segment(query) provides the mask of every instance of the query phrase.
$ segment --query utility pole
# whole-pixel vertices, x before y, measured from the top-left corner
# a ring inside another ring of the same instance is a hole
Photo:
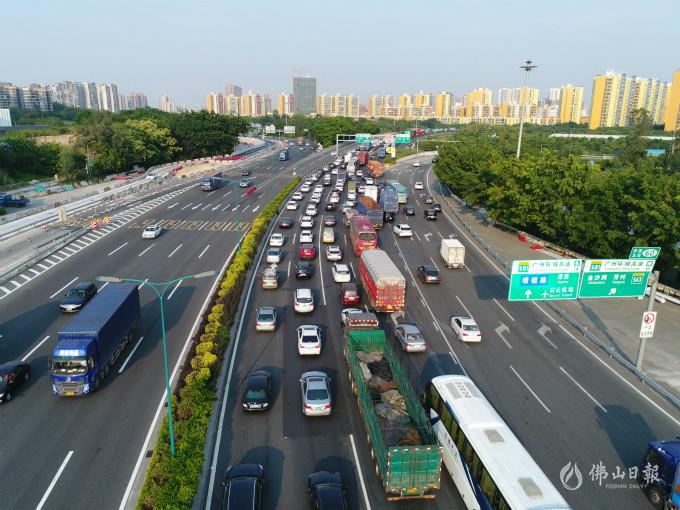
[[[649,299],[647,309],[648,312],[653,311],[654,301],[657,287],[660,275],[660,273],[658,270],[654,272],[654,280],[651,287]],[[636,367],[638,371],[642,371],[642,365],[646,347],[647,338],[640,337],[639,347],[636,360]]]
[[[518,141],[516,156],[517,160],[520,158],[523,127],[525,110],[525,106],[527,98],[528,84],[528,80],[529,72],[538,66],[532,64],[532,60],[527,60],[524,66],[519,67],[525,71],[524,92],[520,107],[520,121]]]

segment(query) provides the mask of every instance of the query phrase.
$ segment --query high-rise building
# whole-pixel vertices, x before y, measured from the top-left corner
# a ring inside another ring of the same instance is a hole
[[[11,83],[7,82],[2,82],[0,85],[0,108],[13,108],[17,109],[21,107],[21,91],[19,87],[15,86]]]
[[[9,109],[7,108],[0,108],[0,127],[11,127],[12,124],[11,119],[11,114]]]
[[[224,98],[223,94],[217,93],[212,92],[207,95],[206,104],[206,108],[209,113],[214,113],[222,115],[225,113]]]
[[[325,93],[320,96],[317,96],[316,107],[317,114],[324,116],[332,116],[355,117],[359,116],[359,97],[353,94],[348,95],[338,94],[331,96]]]
[[[518,88],[503,88],[498,90],[499,98],[499,104],[503,105],[510,104],[523,104],[524,92],[523,86]],[[540,91],[536,88],[527,88],[527,99],[525,104],[527,108],[538,105],[539,95]]]
[[[560,102],[562,89],[560,88],[549,88],[548,91],[548,100],[550,104],[557,104]]]
[[[568,84],[560,87],[559,116],[559,123],[580,123],[581,113],[583,103],[583,98],[584,88]]]
[[[607,70],[606,74],[596,76],[593,81],[593,87],[591,111],[589,126],[592,130],[601,127],[627,126],[633,124],[633,112],[637,109],[646,109],[649,113],[652,124],[661,124],[663,120],[664,108],[670,84],[657,80],[643,78]]]
[[[170,113],[176,113],[176,109],[174,103],[171,98],[171,97],[167,95],[160,96],[159,105],[159,110]]]
[[[482,107],[491,105],[492,99],[492,93],[491,89],[478,88],[480,89],[475,89],[466,95],[466,105],[465,115],[468,117],[474,117],[473,112],[476,111],[479,116]]]
[[[294,103],[294,96],[289,93],[281,93],[278,97],[277,104],[277,108],[279,115],[290,115],[295,112]]]
[[[668,132],[674,132],[680,129],[680,68],[674,72],[669,92],[667,96],[667,101],[663,118],[664,126],[664,130]]]
[[[119,94],[118,99],[118,111],[123,111],[127,109],[127,105],[126,96],[122,94]]]
[[[240,100],[241,96],[232,95],[224,96],[224,107],[226,115],[240,115],[239,105],[240,107]]]
[[[452,93],[443,91],[436,94],[435,99],[435,105],[434,114],[437,119],[443,119],[451,117],[451,105]]]
[[[128,95],[128,109],[131,110],[147,108],[148,106],[148,102],[147,98],[145,94],[136,92],[133,92]]]
[[[231,84],[226,84],[225,87],[225,91],[224,95],[227,96],[235,96],[239,97],[242,96],[242,87],[237,85]]]
[[[309,76],[293,76],[293,89],[295,112],[301,114],[308,115],[316,112],[316,78]]]
[[[24,109],[36,109],[42,111],[52,111],[53,108],[51,91],[48,86],[37,84],[31,84],[30,86],[20,88],[20,94],[21,100],[20,107]]]
[[[99,108],[106,111],[112,112],[116,112],[120,111],[120,105],[118,97],[117,84],[102,84],[97,87]]]

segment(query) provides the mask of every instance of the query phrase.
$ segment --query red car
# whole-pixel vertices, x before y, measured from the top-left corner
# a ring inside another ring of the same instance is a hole
[[[357,284],[353,282],[343,283],[340,288],[340,293],[343,306],[344,305],[359,305],[361,301],[361,296]]]
[[[310,260],[315,258],[315,249],[313,245],[309,244],[305,244],[300,247],[300,251],[299,254],[301,259],[304,260]]]

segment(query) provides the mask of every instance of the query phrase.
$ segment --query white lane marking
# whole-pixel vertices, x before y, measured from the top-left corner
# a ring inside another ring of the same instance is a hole
[[[355,277],[356,279],[356,273],[354,269],[352,261],[351,260],[349,264],[352,272],[352,273]]]
[[[183,280],[179,280],[175,286],[167,297],[166,300],[170,300],[174,294],[178,287],[179,287]]]
[[[468,309],[464,304],[461,299],[457,296],[456,297],[456,298],[459,302],[461,305],[465,310],[468,315],[468,316],[472,317],[472,315]]]
[[[641,391],[604,361],[598,357],[596,353],[583,343],[563,326],[560,324],[559,326],[565,333],[582,347],[595,359],[627,385],[641,397],[654,407],[677,426],[680,426],[680,421],[674,417]]]
[[[224,212],[225,211],[230,207],[230,204],[228,204],[223,208],[222,208],[220,212]]]
[[[45,504],[49,496],[69,461],[74,453],[72,450],[68,452],[59,469],[55,475],[46,491],[36,507],[36,510],[41,510]]]
[[[260,205],[258,205],[251,210],[254,212],[256,212],[260,207]]]
[[[420,241],[421,241],[420,237],[416,231],[414,231],[414,233],[416,236],[419,242]]]
[[[164,388],[153,419],[150,424],[146,436],[129,480],[121,502],[119,506],[119,510],[125,510],[127,504],[131,494],[133,486],[142,463],[146,455],[147,450],[160,415],[163,410],[166,403],[166,391]],[[217,286],[225,271],[227,266],[237,248],[235,247],[225,262],[208,293],[204,302],[189,333],[172,372],[170,376],[170,382],[172,388],[173,381],[178,371],[197,328]]]
[[[175,203],[167,207],[167,209],[171,209],[178,205],[180,203]]]
[[[436,232],[442,240],[443,239],[444,239],[443,235],[438,231]]]
[[[21,277],[24,278],[25,281],[29,281],[32,279],[24,274],[20,274]]]
[[[472,272],[467,265],[464,265],[465,269],[469,272],[472,273]]]
[[[140,257],[146,253],[148,251],[154,246],[155,246],[155,243],[153,243],[144,250],[137,256]]]
[[[52,299],[53,298],[59,294],[66,288],[69,286],[79,278],[80,277],[76,277],[62,287],[49,297],[49,299]]]
[[[220,208],[222,206],[219,204],[217,205],[210,210],[214,211]]]
[[[192,202],[190,202],[190,203],[183,207],[181,210],[184,210],[189,207],[194,203]]]
[[[250,206],[251,205],[247,205],[241,209],[241,212],[245,212]]]
[[[362,469],[359,460],[353,436],[350,432],[349,436],[355,461],[361,484],[362,492],[365,506],[367,510],[371,510],[371,507],[366,488],[363,475]]]
[[[297,235],[297,231],[294,235],[293,239],[292,244],[295,244],[296,237]]]
[[[503,311],[514,323],[515,321],[515,320],[509,313],[496,299],[497,298],[492,298],[493,300]]]
[[[42,274],[41,273],[32,268],[29,270],[36,275]]]
[[[199,207],[203,205],[202,203],[199,203],[197,204],[190,209],[195,210],[199,208]]]
[[[289,259],[287,269],[287,278],[291,277],[290,276],[291,261]]]
[[[432,257],[430,257],[430,259],[432,263],[437,270],[438,271],[440,271],[439,267],[437,265]]]
[[[207,205],[200,210],[203,211],[210,207],[212,205],[210,204]]]
[[[107,256],[109,256],[113,254],[124,247],[129,243],[127,241],[120,246],[109,253],[108,254]]]
[[[560,370],[580,389],[589,397],[592,402],[600,408],[603,412],[608,412],[606,408],[599,403],[584,387],[580,384],[560,365]]]
[[[236,211],[239,207],[241,205],[237,204],[233,209],[232,207],[232,212]]]
[[[514,368],[511,364],[509,367],[517,377],[541,405],[548,413],[551,413],[550,409],[548,408],[538,396],[524,380]]]
[[[144,338],[144,336],[141,336],[136,344],[128,356],[125,360],[118,372],[119,372],[120,375],[124,370]]]
[[[138,290],[142,290],[141,289],[145,284],[148,280],[148,278],[146,278],[143,282],[138,285]]]
[[[22,358],[21,357],[21,361],[25,361],[41,346],[50,338],[50,335],[48,335],[44,338],[35,346]]]
[[[169,257],[168,258],[172,257],[182,246],[182,244],[181,244],[167,256]]]
[[[223,195],[225,197],[230,194],[233,190],[231,190],[229,191]]]
[[[198,258],[200,259],[207,250],[209,249],[210,245],[208,244],[199,255]]]

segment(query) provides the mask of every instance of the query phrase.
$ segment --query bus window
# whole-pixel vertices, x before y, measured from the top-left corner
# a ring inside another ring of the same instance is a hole
[[[493,481],[489,475],[487,470],[483,466],[480,481],[479,483],[482,490],[485,494],[490,502],[492,502],[494,507],[496,507],[496,503],[495,499],[497,499],[496,494],[496,487]]]
[[[474,451],[472,447],[468,441],[467,442],[467,438],[464,442],[464,445],[463,452],[465,460],[469,467],[470,466],[471,466],[474,455]]]
[[[449,410],[445,407],[447,406],[443,406],[441,409],[440,417],[445,428],[449,431],[451,430],[451,426],[453,421],[454,421]]]
[[[432,410],[433,408],[437,414],[441,416],[441,411],[440,407],[441,405],[441,401],[439,393],[434,385],[430,385],[430,397]]]
[[[473,476],[478,482],[479,483],[481,479],[481,475],[483,468],[483,467],[479,458],[473,450],[472,469]]]

